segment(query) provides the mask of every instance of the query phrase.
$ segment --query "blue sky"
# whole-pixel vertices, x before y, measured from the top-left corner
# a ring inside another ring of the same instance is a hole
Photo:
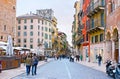
[[[74,6],[75,0],[17,0],[17,16],[25,14],[30,12],[31,11],[34,13],[36,13],[36,10],[41,9],[53,9],[55,17],[56,17],[58,21],[58,25],[57,26],[59,30],[60,31],[65,32],[67,35],[67,41],[68,39],[70,46],[71,44],[71,40],[72,42],[71,37],[72,39],[71,33],[73,18],[74,20],[73,16],[75,12],[74,10]]]

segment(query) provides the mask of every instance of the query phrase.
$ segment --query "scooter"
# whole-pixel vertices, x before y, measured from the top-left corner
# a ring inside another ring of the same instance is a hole
[[[118,64],[117,65],[115,75],[115,79],[120,79],[120,63]]]
[[[115,65],[112,65],[112,61],[107,61],[106,64],[107,62],[106,67],[106,73],[110,76],[114,78],[115,76]]]

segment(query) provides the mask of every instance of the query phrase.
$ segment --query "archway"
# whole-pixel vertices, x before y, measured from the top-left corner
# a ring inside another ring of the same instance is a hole
[[[114,54],[114,58],[116,61],[117,62],[118,62],[119,56],[119,46],[118,35],[118,31],[116,27],[113,31],[113,37],[112,35],[113,40],[115,43],[114,42],[115,46],[114,48],[115,48]]]
[[[111,33],[108,31],[106,35],[106,40],[109,41],[110,41],[111,37]]]

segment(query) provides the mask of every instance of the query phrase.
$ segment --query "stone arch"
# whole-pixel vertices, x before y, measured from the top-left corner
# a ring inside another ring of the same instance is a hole
[[[118,42],[119,35],[118,37],[119,33],[118,35],[118,29],[116,28],[114,28],[112,38],[114,42],[114,47],[115,45],[114,49],[115,49],[114,54],[114,58],[118,63],[119,55],[119,40]]]
[[[112,37],[114,41],[118,41],[118,29],[116,27],[113,31],[113,33]]]
[[[109,40],[107,41],[111,40],[111,34],[109,30],[106,35],[106,40]]]

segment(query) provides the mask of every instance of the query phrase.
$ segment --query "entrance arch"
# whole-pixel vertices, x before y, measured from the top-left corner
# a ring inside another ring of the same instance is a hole
[[[117,62],[118,62],[119,56],[119,46],[118,33],[118,29],[116,27],[113,31],[113,36],[112,37],[115,45],[113,46],[115,46],[114,49],[115,49],[114,54],[114,58],[116,61]]]
[[[108,31],[106,35],[106,40],[109,41],[111,40],[111,33]]]

